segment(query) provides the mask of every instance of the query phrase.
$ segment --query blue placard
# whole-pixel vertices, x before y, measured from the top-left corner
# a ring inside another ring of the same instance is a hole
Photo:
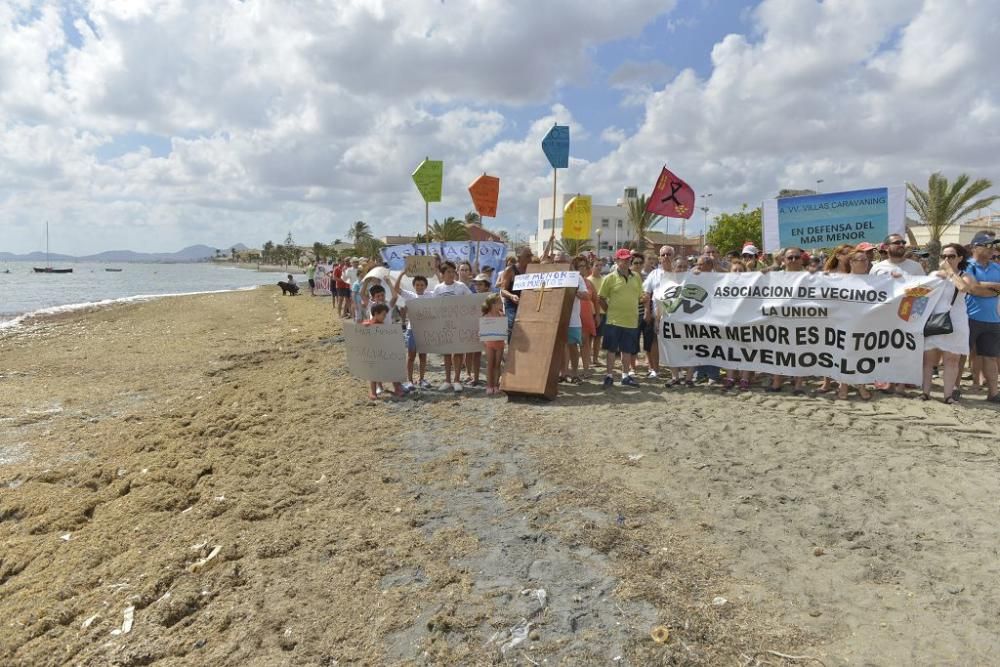
[[[777,199],[777,216],[780,247],[798,246],[804,248],[831,247],[844,243],[856,244],[865,241],[879,243],[889,234],[889,209],[890,205],[888,187]]]
[[[543,139],[542,144],[542,149],[553,168],[568,168],[570,131],[569,126],[554,125]]]
[[[456,241],[454,242],[430,242],[430,254],[439,256],[444,260],[456,262],[469,261],[475,264],[477,245],[479,254],[478,259],[480,269],[487,266],[493,267],[495,277],[504,270],[507,253],[507,246],[500,242]],[[382,258],[390,270],[398,271],[405,269],[405,257],[409,255],[426,255],[426,245],[421,243],[386,247],[381,249]]]

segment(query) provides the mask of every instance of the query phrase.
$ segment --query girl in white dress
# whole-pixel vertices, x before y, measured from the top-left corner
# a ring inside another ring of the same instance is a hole
[[[953,333],[926,337],[923,367],[922,400],[930,400],[933,367],[943,366],[942,378],[944,402],[948,404],[956,402],[961,396],[957,388],[960,357],[969,353],[969,327],[964,294],[969,286],[975,285],[977,281],[963,271],[967,265],[968,251],[961,245],[952,243],[943,247],[941,256],[942,262],[936,275],[947,280],[943,293],[932,312],[937,313],[950,312]]]

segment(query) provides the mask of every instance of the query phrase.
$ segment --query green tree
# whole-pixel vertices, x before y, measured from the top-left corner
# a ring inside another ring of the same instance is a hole
[[[555,243],[555,250],[558,252],[564,252],[571,258],[581,253],[594,250],[594,246],[589,239],[557,239]]]
[[[960,174],[952,184],[939,171],[929,177],[927,190],[923,190],[914,184],[908,183],[908,202],[922,223],[928,227],[929,239],[927,246],[930,268],[935,271],[938,267],[941,248],[941,237],[946,230],[970,213],[989,206],[1000,198],[996,196],[985,197],[972,201],[976,197],[993,186],[992,181],[983,178],[970,182],[970,177],[966,174]]]
[[[747,205],[743,204],[741,210],[735,213],[722,213],[716,217],[706,234],[706,243],[714,245],[722,255],[735,250],[741,250],[745,242],[750,241],[759,248],[762,246],[762,211],[760,207],[750,210]]]
[[[464,219],[465,224],[473,225],[482,226],[482,220],[480,215],[475,211],[470,211],[465,214]]]
[[[650,212],[646,210],[647,200],[647,196],[644,193],[637,198],[631,198],[627,199],[627,213],[628,223],[636,240],[635,245],[637,250],[644,251],[646,247],[646,237],[651,230],[658,224],[662,216]]]
[[[330,248],[322,243],[317,241],[313,245],[313,251],[316,262],[319,262],[326,257],[332,254]]]
[[[262,258],[264,263],[272,263],[274,260],[274,256],[275,244],[269,240],[264,245],[262,249]]]
[[[353,223],[346,236],[356,245],[360,242],[373,238],[372,230],[366,222],[360,220]]]
[[[450,216],[440,223],[436,219],[432,224],[430,230],[431,240],[436,241],[460,241],[469,239],[468,231],[462,221]]]

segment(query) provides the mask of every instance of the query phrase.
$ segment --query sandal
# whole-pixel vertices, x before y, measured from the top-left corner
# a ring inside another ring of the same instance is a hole
[[[947,398],[943,399],[943,403],[947,405],[951,405],[957,403],[957,399],[952,395],[953,396],[948,396]]]
[[[867,388],[863,387],[858,387],[857,390],[859,395],[863,400],[867,401],[871,400],[873,396],[871,392]]]
[[[921,393],[920,397],[922,401],[930,401],[932,396],[928,393],[924,392],[925,393]]]
[[[751,387],[749,380],[739,380],[739,391],[749,391]]]
[[[569,384],[578,385],[582,383],[582,379],[578,376],[573,376],[568,379]]]
[[[776,387],[772,386],[768,386],[765,391],[768,393],[779,393],[783,390],[781,386]]]

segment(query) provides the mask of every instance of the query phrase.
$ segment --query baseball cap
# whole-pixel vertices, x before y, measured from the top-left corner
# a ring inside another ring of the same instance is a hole
[[[876,246],[871,243],[867,242],[862,242],[855,247],[855,251],[866,252],[876,249]]]
[[[633,253],[628,249],[622,248],[615,252],[615,260],[624,260],[631,259]]]
[[[993,234],[987,231],[981,231],[976,234],[971,241],[970,245],[975,246],[979,245],[983,246],[987,246],[998,242]]]
[[[759,254],[759,249],[752,244],[747,244],[742,248],[741,255],[755,255]]]

